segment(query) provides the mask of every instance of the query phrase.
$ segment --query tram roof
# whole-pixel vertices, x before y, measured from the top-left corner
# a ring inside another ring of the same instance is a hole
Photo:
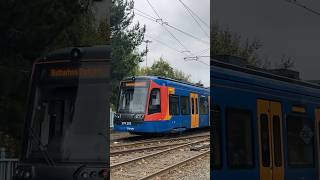
[[[45,61],[64,60],[111,60],[111,46],[109,45],[99,45],[97,46],[85,46],[69,47],[56,50],[49,53],[39,60],[41,61]]]
[[[177,80],[170,78],[159,76],[135,76],[131,77],[128,77],[124,79],[123,80],[123,81],[135,79],[136,80],[142,80],[147,79],[154,80],[158,79],[159,80],[163,80],[172,82],[184,85],[188,85],[193,86],[195,87],[204,89],[209,90],[209,87],[205,87],[200,85],[188,82],[180,80]]]
[[[223,62],[219,61],[220,60],[211,59],[211,66],[215,66],[232,70],[254,75],[271,79],[277,80],[294,84],[303,85],[301,86],[309,87],[313,88],[320,89],[320,85],[319,84],[308,81],[305,81],[298,79],[291,78],[287,77],[272,73],[271,72],[261,68],[257,68],[250,66],[241,66]]]
[[[295,94],[313,97],[320,98],[320,85],[297,79],[294,79],[282,76],[277,75],[267,71],[263,71],[258,69],[253,69],[246,67],[242,67],[235,65],[224,63],[219,61],[211,60],[211,73],[210,75],[212,79],[216,78],[221,79],[230,80],[234,82],[244,83],[248,85],[248,88],[255,86],[258,87],[263,87],[275,90],[290,92]]]

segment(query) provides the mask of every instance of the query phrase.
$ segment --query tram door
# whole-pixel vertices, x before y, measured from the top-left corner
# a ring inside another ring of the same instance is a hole
[[[317,156],[317,164],[318,180],[320,180],[320,128],[319,130],[320,126],[320,108],[317,108],[315,112],[315,120],[316,136],[316,149],[317,147],[316,152],[318,153]]]
[[[282,117],[281,105],[279,102],[275,102],[266,100],[259,99],[257,102],[258,127],[259,137],[259,154],[260,162],[259,160],[260,172],[260,180],[283,180],[284,178],[283,146],[282,127],[283,122]]]
[[[190,102],[191,108],[190,106],[191,112],[191,128],[195,128],[199,127],[199,118],[198,101],[198,94],[192,93],[190,93],[190,100],[191,104]]]

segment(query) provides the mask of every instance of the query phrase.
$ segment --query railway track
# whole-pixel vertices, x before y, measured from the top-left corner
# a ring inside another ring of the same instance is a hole
[[[179,167],[180,166],[188,163],[199,158],[206,156],[210,154],[210,150],[208,150],[202,153],[191,157],[187,159],[174,164],[166,168],[164,168],[153,173],[144,177],[143,177],[138,180],[147,180],[149,179],[158,177],[167,173],[174,169]]]
[[[208,139],[204,139],[206,140],[201,140],[185,144],[174,147],[168,149],[153,153],[143,156],[126,161],[114,164],[110,166],[111,169],[132,163],[136,162],[143,159],[150,158],[156,156],[161,155],[165,153],[179,149],[184,148],[191,145],[198,144],[204,142],[211,141]]]
[[[137,152],[150,151],[158,150],[160,149],[172,147],[186,144],[189,142],[179,142],[177,143],[168,144],[160,145],[154,145],[145,147],[133,148],[122,150],[112,151],[110,152],[110,156],[114,156],[122,154]]]
[[[148,140],[144,140],[136,142],[123,144],[115,145],[111,145],[110,147],[111,155],[113,151],[114,152],[119,151],[119,149],[123,149],[121,150],[127,149],[131,147],[142,146],[144,146],[152,144],[167,143],[173,141],[182,141],[195,139],[200,138],[210,137],[210,134],[203,134],[201,135],[191,136],[187,136],[172,138],[162,139]]]
[[[205,153],[198,153],[201,151],[190,151],[188,147],[200,144],[203,144],[210,141],[208,137],[205,139],[199,140],[184,144],[174,147],[149,154],[139,157],[112,164],[111,164],[110,168],[111,172],[111,177],[121,180],[124,179],[147,179],[164,174],[172,169],[189,162],[197,158],[199,158],[207,154],[210,151],[205,151]],[[173,165],[169,165],[173,163]]]

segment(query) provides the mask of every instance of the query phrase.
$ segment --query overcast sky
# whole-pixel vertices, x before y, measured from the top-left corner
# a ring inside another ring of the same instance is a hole
[[[149,50],[147,63],[150,67],[154,61],[162,57],[170,63],[173,67],[191,75],[191,81],[196,82],[201,81],[205,86],[209,86],[210,82],[209,71],[209,66],[203,63],[209,64],[209,57],[203,57],[199,59],[205,63],[193,61],[185,61],[184,58],[191,54],[184,52],[182,53],[177,51],[184,51],[189,50],[194,56],[198,55],[203,56],[209,56],[209,50],[210,44],[209,34],[210,30],[204,23],[200,23],[204,31],[204,33],[201,29],[188,13],[179,0],[149,0],[152,5],[162,19],[170,25],[180,29],[194,36],[201,40],[197,40],[173,29],[168,27],[168,30],[180,41],[182,45],[169,34],[162,26],[157,23],[138,15],[135,16],[135,21],[139,21],[141,24],[145,24],[147,29],[145,39],[152,41],[149,45]],[[203,20],[208,26],[210,23],[210,0],[182,0],[185,4]],[[146,0],[134,0],[136,9],[135,14],[142,14],[137,10],[139,10],[153,17],[158,19],[156,15]],[[145,49],[146,44],[144,42],[139,48],[140,50]],[[145,67],[146,65],[145,61],[139,65]]]
[[[211,5],[211,21],[219,22],[217,23],[224,28],[228,27],[232,31],[239,34],[243,37],[247,37],[251,39],[257,38],[262,41],[263,45],[262,49],[263,49],[262,55],[268,55],[273,62],[278,61],[282,54],[290,56],[295,60],[295,69],[300,71],[302,79],[320,79],[320,16],[313,14],[302,8],[298,7],[283,0],[265,0],[261,1],[253,0],[214,0]],[[315,10],[320,12],[320,0],[296,0]]]

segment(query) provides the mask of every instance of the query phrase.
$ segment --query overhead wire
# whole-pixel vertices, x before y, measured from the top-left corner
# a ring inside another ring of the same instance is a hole
[[[150,2],[151,1],[147,0],[148,3],[154,13],[157,17],[157,18],[154,17],[142,11],[135,8],[139,13],[136,14],[147,19],[151,21],[155,22],[159,24],[169,33],[172,38],[178,42],[180,46],[181,46],[186,50],[184,51],[180,51],[174,48],[173,48],[165,43],[154,38],[148,35],[146,35],[159,43],[175,51],[181,53],[187,52],[191,55],[194,55],[185,47],[182,43],[172,32],[167,29],[167,27],[169,27],[184,34],[205,44],[209,44],[209,42],[207,42],[197,37],[178,28],[169,24],[169,23],[164,21],[157,11]],[[195,18],[195,17],[191,15],[191,13],[195,14],[199,20],[203,21],[199,16],[194,13],[191,9],[186,6],[185,8],[189,10],[188,11],[195,21],[199,23]],[[210,65],[198,59],[203,56],[194,56],[197,58],[193,60],[200,62],[205,65],[210,66]],[[204,53],[210,49],[210,48],[203,50],[202,50],[196,54],[200,53],[199,55],[203,54]],[[185,57],[184,59],[190,58],[190,55],[189,57]],[[202,22],[207,26],[208,27],[206,23]],[[201,26],[200,24],[197,25]]]
[[[133,9],[144,15],[152,19],[156,20],[157,19],[152,16],[136,8]]]
[[[203,54],[210,50],[210,48],[206,48],[208,49],[205,49],[195,53],[194,54],[198,55],[198,56]]]
[[[199,38],[195,36],[180,29],[176,27],[171,25],[167,22],[162,21],[162,18],[161,20],[157,20],[157,19],[153,17],[152,18],[145,16],[147,15],[143,15],[139,13],[136,15],[138,15],[145,18],[157,23],[163,26],[167,26],[171,28],[177,30],[175,31],[179,31],[179,32],[184,34],[200,42],[201,42],[206,45],[210,44],[210,43]]]
[[[302,8],[312,13],[320,16],[320,12],[317,11],[311,8],[310,8],[303,4],[298,2],[295,0],[284,0],[286,1],[297,6]]]
[[[209,38],[209,37],[208,33],[204,30],[202,26],[199,22],[195,17],[191,11],[189,7],[188,9],[188,6],[183,2],[181,1],[183,0],[178,0],[186,10],[193,19],[197,24],[203,33]]]
[[[152,8],[153,12],[156,14],[159,19],[156,20],[156,22],[157,22],[169,33],[171,37],[177,41],[185,50],[191,54],[192,54],[191,51],[189,51],[187,47],[184,45],[182,43],[172,32],[168,30],[166,26],[163,25],[168,23],[163,22],[162,18],[161,17],[157,12],[156,10],[152,5],[149,0],[146,0],[151,8]],[[159,20],[160,22],[160,23],[158,22]]]
[[[210,28],[210,26],[201,18],[200,17],[197,13],[196,13],[184,3],[182,2],[186,7],[187,8],[191,11],[190,12],[194,14],[209,30]]]
[[[170,49],[179,53],[184,53],[184,52],[170,46],[162,41],[159,40],[149,35],[145,34],[145,37],[146,35],[149,39],[150,38],[155,41],[165,46]]]

